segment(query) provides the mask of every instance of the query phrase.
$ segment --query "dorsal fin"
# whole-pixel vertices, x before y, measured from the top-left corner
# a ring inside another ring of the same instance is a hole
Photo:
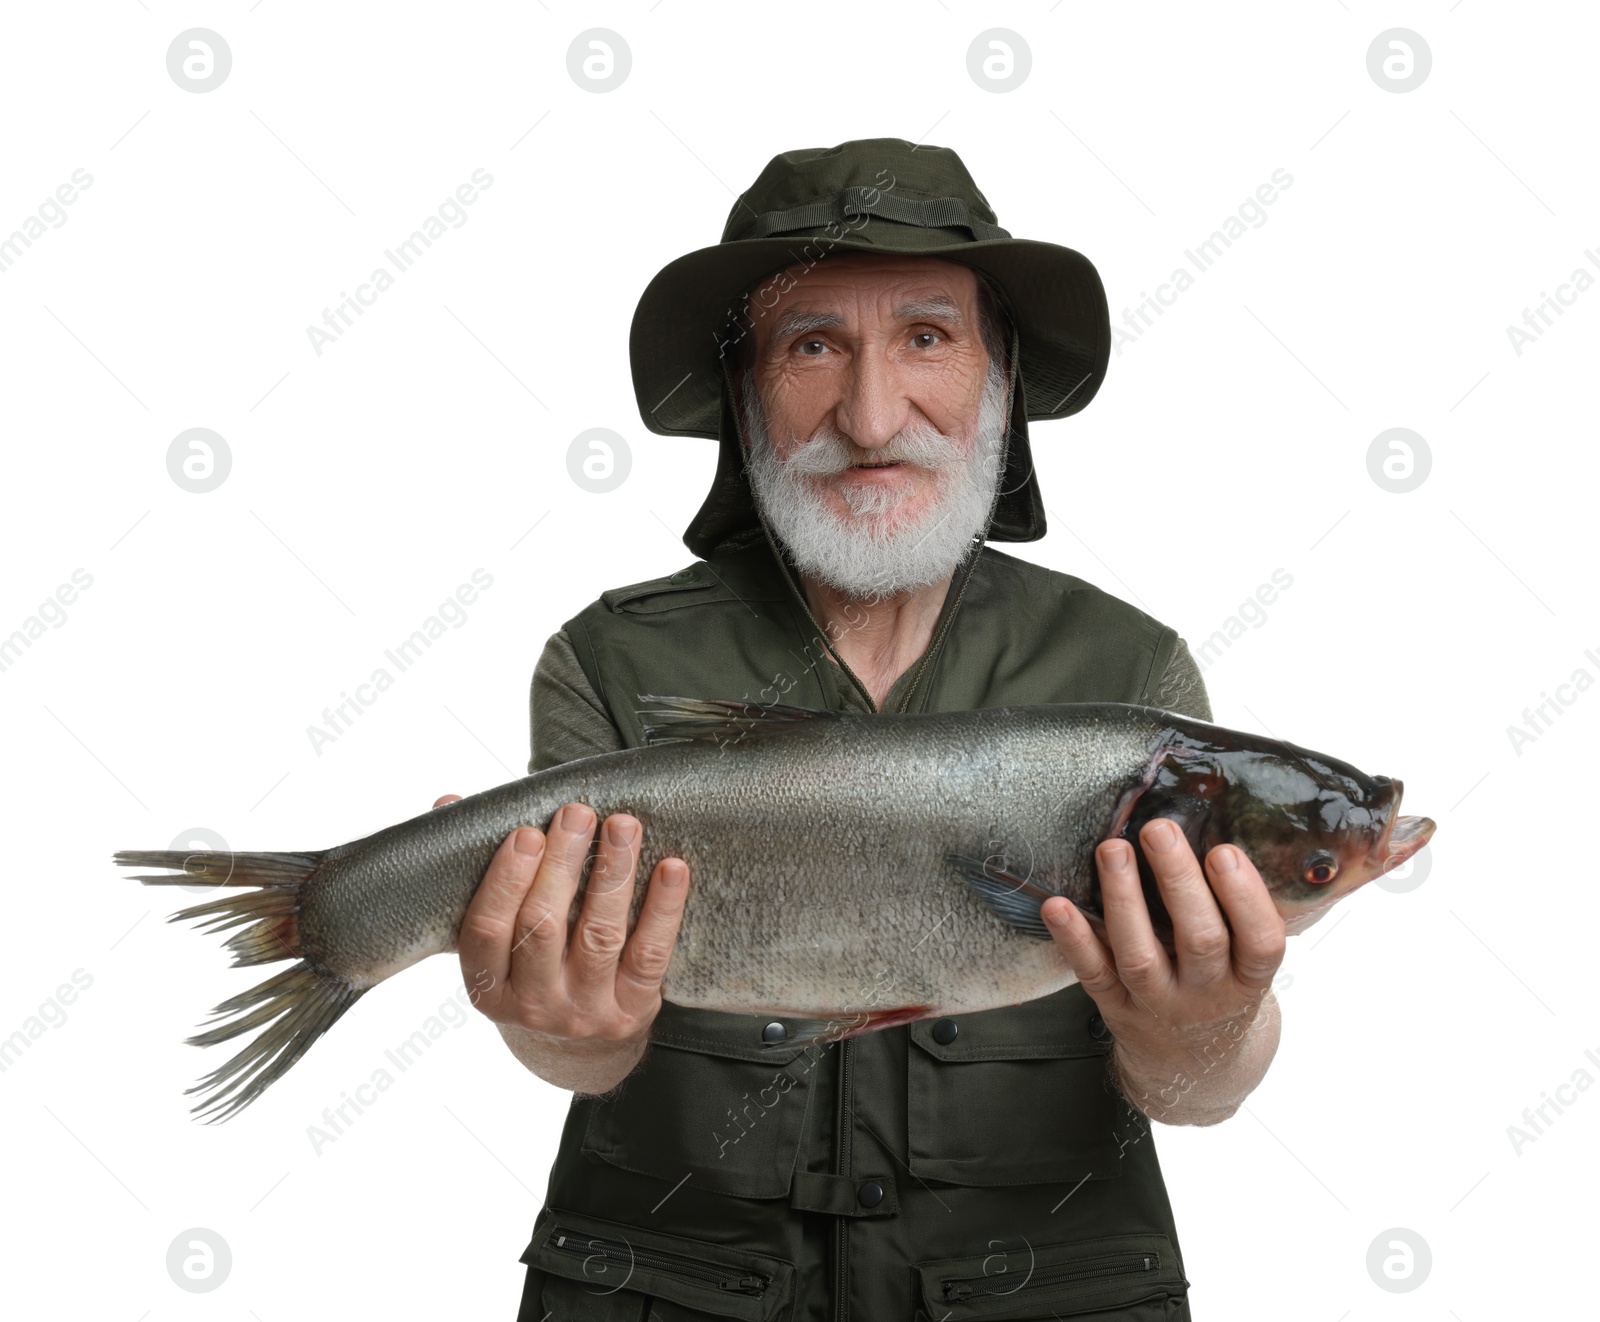
[[[648,744],[693,740],[720,743],[733,742],[746,737],[777,733],[798,728],[809,720],[838,717],[841,713],[792,705],[720,699],[701,699],[652,694],[638,695],[640,703],[655,703],[657,707],[636,709]]]

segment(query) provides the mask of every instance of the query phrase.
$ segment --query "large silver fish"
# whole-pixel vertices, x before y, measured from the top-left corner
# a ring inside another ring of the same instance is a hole
[[[460,800],[350,843],[309,853],[118,851],[117,864],[176,870],[137,878],[148,884],[213,883],[231,890],[172,916],[205,920],[204,930],[240,929],[227,940],[236,967],[296,958],[296,964],[216,1008],[212,1027],[187,1040],[208,1046],[261,1027],[258,1037],[188,1091],[210,1093],[193,1109],[225,1118],[261,1095],[369,988],[429,955],[453,951],[466,908],[501,840],[520,824],[545,828],[561,804],[582,800],[601,818],[625,810],[643,826],[630,931],[656,861],[679,856],[690,866],[689,899],[661,992],[683,1006],[831,1021],[835,1037],[939,1015],[994,1009],[1050,994],[1077,980],[1038,913],[1044,898],[1064,893],[1100,927],[1095,845],[1116,836],[1134,843],[1156,931],[1170,947],[1172,927],[1136,833],[1153,816],[1175,819],[1199,855],[1222,841],[1237,844],[1257,867],[1291,933],[1302,931],[1345,895],[1417,853],[1436,829],[1431,819],[1397,816],[1402,784],[1303,748],[1141,705],[1050,704],[915,715],[818,711],[799,707],[641,695],[647,746],[582,758]]]

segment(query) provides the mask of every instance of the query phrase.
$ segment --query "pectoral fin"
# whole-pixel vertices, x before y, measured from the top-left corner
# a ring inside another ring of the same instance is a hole
[[[1053,893],[988,862],[971,856],[949,853],[945,858],[955,867],[974,894],[993,912],[1009,925],[1032,936],[1046,940],[1053,940],[1040,911],[1042,905]]]

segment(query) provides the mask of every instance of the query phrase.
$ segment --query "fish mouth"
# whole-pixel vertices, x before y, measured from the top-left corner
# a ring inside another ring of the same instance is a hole
[[[1437,825],[1432,819],[1422,816],[1405,816],[1397,819],[1389,835],[1387,853],[1382,859],[1382,870],[1386,872],[1410,859],[1429,843]]]
[[[1369,862],[1374,869],[1373,876],[1382,875],[1398,867],[1413,857],[1430,842],[1437,825],[1432,819],[1422,816],[1391,817],[1390,827],[1369,856]],[[1402,782],[1395,780],[1392,784],[1391,812],[1399,806],[1403,788]]]

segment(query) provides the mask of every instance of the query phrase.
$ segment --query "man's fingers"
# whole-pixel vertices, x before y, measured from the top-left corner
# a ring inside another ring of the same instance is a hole
[[[1227,914],[1232,931],[1232,959],[1236,980],[1255,991],[1269,987],[1285,955],[1286,929],[1269,892],[1250,859],[1236,846],[1224,844],[1212,848],[1205,861],[1214,893]]]
[[[437,799],[432,805],[432,808],[438,808],[452,802],[458,801],[463,796],[452,794],[446,794]]]
[[[641,835],[640,824],[630,814],[620,813],[607,816],[600,833],[600,843],[587,886],[583,907],[570,938],[567,962],[567,989],[574,1003],[583,1008],[597,1010],[614,1002],[617,965],[627,939],[627,925],[635,892],[634,876]]]
[[[1127,990],[1119,978],[1111,953],[1096,935],[1084,913],[1064,897],[1054,897],[1041,905],[1041,913],[1054,939],[1068,959],[1079,981],[1103,1013],[1108,1009],[1117,1010],[1128,1002]]]
[[[544,847],[542,833],[528,826],[511,833],[497,849],[467,910],[458,937],[458,951],[465,983],[481,994],[498,1000],[494,990],[506,986],[510,968],[514,924],[535,876]]]
[[[545,834],[545,845],[532,886],[528,890],[517,917],[512,943],[511,979],[519,998],[534,999],[550,995],[560,987],[568,941],[568,920],[594,829],[594,812],[586,805],[577,802],[566,804],[556,812]]]
[[[676,858],[659,861],[651,876],[635,929],[628,939],[617,970],[615,994],[618,1007],[632,1017],[642,1017],[654,1009],[659,998],[661,981],[666,971],[677,938],[688,893],[689,869],[684,861]]]
[[[1148,996],[1170,985],[1173,970],[1166,951],[1155,936],[1134,852],[1130,843],[1120,839],[1102,842],[1096,849],[1096,862],[1100,879],[1106,934],[1121,979],[1138,994]]]
[[[1179,982],[1192,986],[1214,981],[1230,973],[1231,935],[1188,839],[1174,822],[1162,817],[1149,821],[1139,835],[1173,924]]]

